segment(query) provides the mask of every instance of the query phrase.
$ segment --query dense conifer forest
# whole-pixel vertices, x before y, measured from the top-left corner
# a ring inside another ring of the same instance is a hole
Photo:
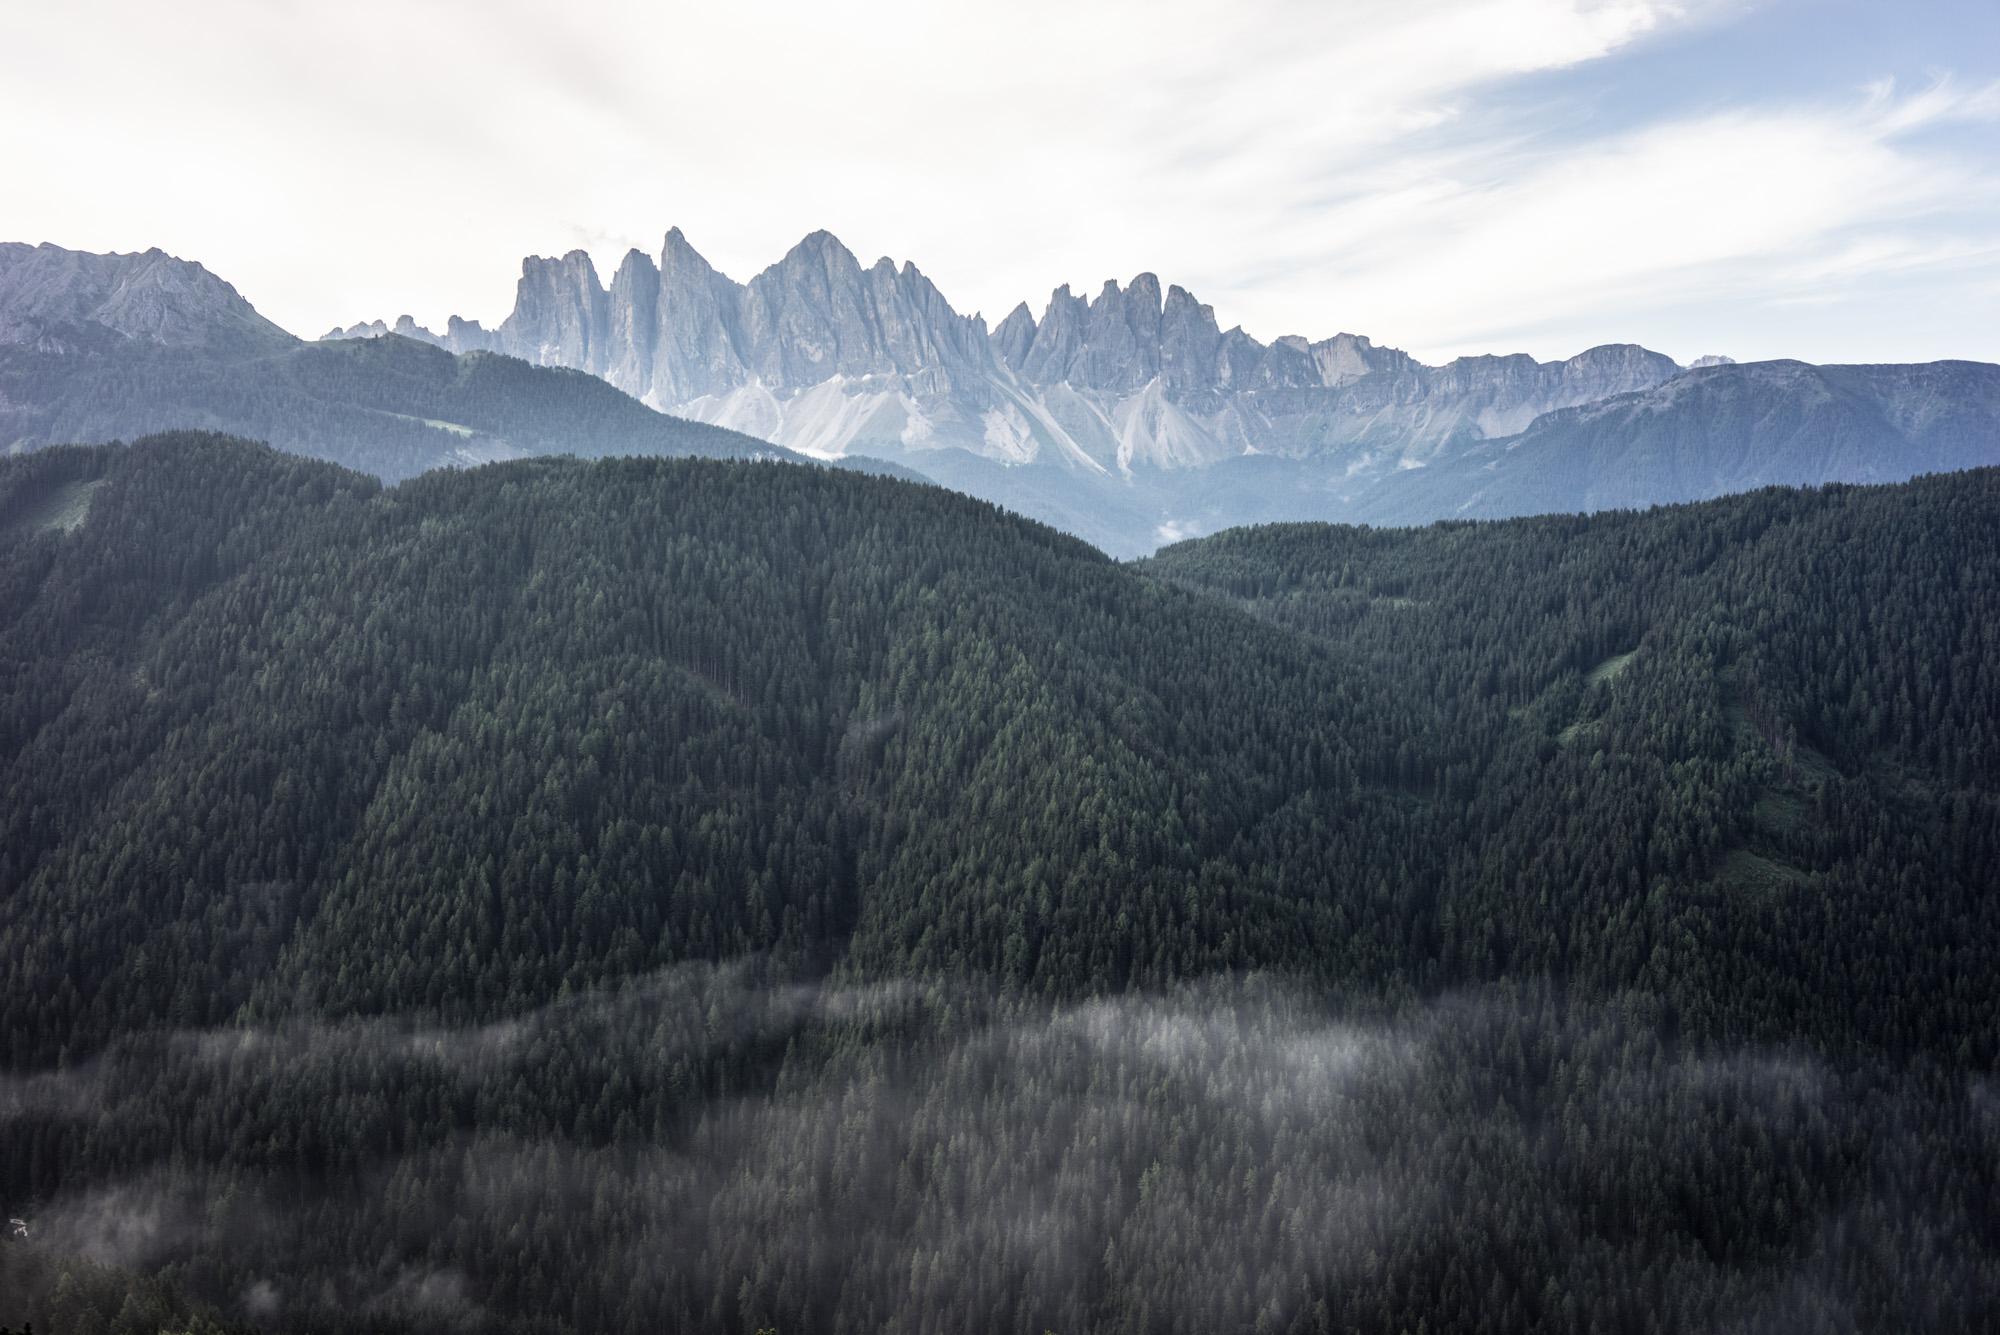
[[[1132,566],[988,505],[933,488],[780,462],[539,459],[421,477],[396,485],[223,437],[183,434],[123,447],[58,448],[0,462],[0,1198],[28,1235],[0,1239],[0,1320],[47,1330],[961,1331],[1966,1330],[2000,1323],[2000,904],[2000,473],[1979,472],[1888,487],[1766,492],[1671,510],[1388,531],[1295,525],[1224,533]]]

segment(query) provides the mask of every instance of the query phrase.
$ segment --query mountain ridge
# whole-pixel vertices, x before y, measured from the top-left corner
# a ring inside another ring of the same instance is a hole
[[[1784,360],[1694,368],[1664,385],[1546,414],[1513,438],[1479,444],[1426,477],[1407,480],[1401,504],[1422,508],[1432,496],[1452,495],[1456,515],[1505,519],[1535,513],[1621,509],[1695,500],[1772,485],[1894,482],[1925,473],[1957,471],[1993,462],[2000,411],[2000,366],[1963,360],[1916,364],[1820,365]]]
[[[200,266],[158,252],[106,257],[17,244],[0,251],[0,451],[189,428],[231,431],[398,480],[426,470],[546,453],[685,453],[874,461],[1049,521],[1121,558],[1239,525],[1300,519],[1414,525],[1442,518],[1564,512],[1702,499],[1765,484],[1882,481],[2000,461],[2000,368],[1969,362],[1849,368],[1709,359],[1687,370],[1636,344],[1603,344],[1556,363],[1517,354],[1468,357],[1434,368],[1358,334],[1259,341],[1218,327],[1210,307],[1150,274],[1108,283],[1091,299],[1058,287],[1041,319],[1020,304],[995,327],[957,312],[920,268],[883,259],[865,268],[831,233],[814,233],[745,285],[720,274],[675,230],[655,258],[630,252],[605,289],[585,252],[525,263],[517,311],[496,331],[455,317],[439,336],[406,317],[353,330],[372,340],[302,343],[264,319],[233,287]]]
[[[1265,344],[1236,327],[1221,329],[1210,306],[1149,272],[1105,282],[1094,298],[1056,287],[1038,319],[1023,301],[990,332],[981,316],[960,314],[913,262],[881,258],[868,268],[830,231],[813,232],[746,283],[738,284],[709,266],[677,228],[666,234],[659,261],[630,250],[606,288],[586,252],[524,259],[513,312],[493,331],[454,316],[441,336],[404,318],[331,330],[329,337],[367,336],[393,330],[459,351],[482,349],[589,370],[660,410],[735,427],[812,454],[910,453],[949,447],[1008,464],[1052,463],[1087,473],[1196,467],[1245,453],[1310,454],[1359,449],[1362,469],[1392,467],[1456,441],[1511,434],[1544,411],[1658,383],[1682,369],[1671,359],[1630,344],[1605,344],[1555,363],[1522,354],[1460,358],[1437,368],[1349,332],[1316,341],[1290,334]]]
[[[198,263],[173,257],[155,247],[144,252],[100,254],[69,250],[46,243],[0,242],[0,345],[30,346],[53,352],[73,352],[104,345],[105,338],[238,352],[284,348],[300,341],[257,313],[233,286]]]
[[[1022,301],[993,326],[956,311],[914,264],[882,258],[866,268],[831,232],[814,232],[744,284],[716,271],[676,227],[666,235],[658,261],[632,250],[605,289],[586,253],[525,260],[514,312],[493,331],[455,317],[441,337],[403,318],[393,328],[462,351],[477,347],[591,371],[662,411],[731,427],[816,457],[871,456],[895,460],[938,481],[1060,524],[1120,556],[1142,556],[1163,542],[1247,523],[1302,519],[1408,524],[1474,514],[1512,515],[1702,499],[1769,482],[1891,481],[1943,467],[2000,462],[2000,422],[1980,363],[1909,367],[1854,386],[1841,447],[1827,449],[1792,420],[1817,421],[1812,376],[1774,387],[1776,373],[1710,353],[1688,367],[1634,343],[1603,343],[1556,362],[1518,354],[1472,354],[1435,367],[1357,333],[1255,340],[1188,291],[1149,272],[1105,282],[1093,296],[1058,285],[1039,314]],[[1679,418],[1646,434],[1687,460],[1639,459],[1619,437],[1664,411]],[[1766,400],[1758,415],[1717,410],[1728,394],[1681,396],[1683,383],[1738,387],[1733,397]],[[1640,417],[1591,416],[1590,406],[1651,394]],[[1920,441],[1893,423],[1947,400]],[[380,323],[336,333],[376,334]],[[1603,485],[1576,485],[1603,471]]]

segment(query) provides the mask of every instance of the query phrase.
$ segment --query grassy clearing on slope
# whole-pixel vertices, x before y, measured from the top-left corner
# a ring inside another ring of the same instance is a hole
[[[1585,678],[1587,684],[1593,685],[1615,679],[1630,665],[1637,653],[1636,649],[1622,654],[1614,655],[1590,669]]]
[[[424,418],[419,416],[385,409],[369,409],[378,415],[421,425],[434,430],[439,430],[463,439],[468,439],[478,434],[475,428],[445,420]]]
[[[87,516],[92,497],[104,482],[100,479],[65,483],[51,488],[41,496],[30,499],[4,527],[9,535],[20,533],[32,534],[73,531],[82,525]]]
[[[1598,721],[1593,719],[1579,719],[1566,726],[1558,732],[1556,739],[1559,745],[1570,747],[1594,737],[1598,730]]]
[[[1745,848],[1731,848],[1725,855],[1716,876],[1717,883],[1731,889],[1751,894],[1773,894],[1785,890],[1804,878],[1806,874],[1802,870]]]

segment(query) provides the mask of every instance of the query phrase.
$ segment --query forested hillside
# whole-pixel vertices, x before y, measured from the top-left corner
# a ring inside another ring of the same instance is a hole
[[[1987,1066],[1994,1062],[2000,910],[1989,890],[2000,856],[2000,475],[1989,470],[1890,487],[1777,490],[1660,511],[1389,530],[1300,525],[1241,530],[1170,548],[1142,567],[1336,647],[1348,662],[1406,684],[1405,746],[1433,769],[1424,779],[1465,828],[1435,923],[1444,975],[1547,971],[1605,988],[1636,981],[1667,997],[1701,1033],[1787,1038],[1810,1028],[1899,1050],[1921,1045]]]
[[[936,489],[782,463],[529,460],[398,485],[221,437],[181,434],[117,448],[55,448],[0,464],[0,1203],[32,1228],[0,1252],[1,1317],[120,1332],[203,1318],[288,1329],[831,1330],[1965,1329],[1998,1316],[2000,939],[2000,476],[1986,471],[1889,488],[1766,493],[1666,511],[1385,532],[1304,525],[1228,533],[1131,567],[993,507]]]

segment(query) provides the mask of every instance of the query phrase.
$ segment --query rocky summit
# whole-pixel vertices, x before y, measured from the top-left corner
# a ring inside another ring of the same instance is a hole
[[[1424,462],[1440,448],[1515,433],[1543,413],[1661,384],[1682,369],[1668,357],[1631,345],[1609,345],[1545,364],[1524,355],[1463,358],[1437,368],[1348,332],[1315,341],[1292,335],[1265,344],[1238,328],[1220,329],[1212,308],[1150,273],[1107,283],[1091,298],[1058,287],[1038,319],[1024,302],[990,330],[981,317],[961,315],[914,264],[883,258],[866,267],[834,235],[816,231],[746,284],[722,276],[674,229],[656,260],[636,250],[626,255],[607,288],[584,252],[524,261],[513,313],[494,330],[455,317],[440,335],[403,320],[332,331],[336,338],[399,332],[459,351],[488,350],[592,372],[660,410],[732,427],[810,454],[908,456],[952,448],[1001,463],[1050,463],[1100,475],[1195,467],[1250,453],[1302,459],[1339,451],[1352,472],[1391,471]]]
[[[126,254],[95,254],[56,247],[0,241],[0,346],[30,347],[49,352],[71,352],[127,343],[218,351],[270,350],[297,342],[290,334],[259,315],[235,288],[200,265],[155,250]]]

